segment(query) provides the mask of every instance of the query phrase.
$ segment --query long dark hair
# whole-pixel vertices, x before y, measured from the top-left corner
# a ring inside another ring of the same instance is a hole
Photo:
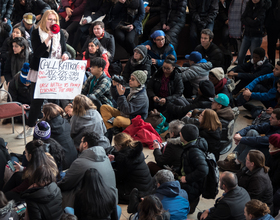
[[[75,199],[79,198],[79,203],[82,203],[82,208],[81,212],[86,216],[90,216],[94,219],[100,219],[107,218],[115,207],[116,205],[116,199],[114,194],[111,188],[106,185],[102,177],[96,169],[90,167],[85,173],[83,178],[82,189],[77,194]]]
[[[23,37],[17,37],[13,39],[10,42],[10,52],[11,56],[19,56],[21,58],[25,58],[29,56],[29,54],[28,50],[29,46],[27,40]],[[16,55],[14,54],[13,49],[13,43],[15,43],[21,47],[25,47],[21,50],[20,54]]]
[[[58,170],[55,161],[46,155],[44,149],[44,142],[40,140],[34,140],[26,144],[26,147],[27,153],[31,155],[31,158],[26,169],[24,170],[23,177],[24,179],[28,178],[30,181],[36,169],[43,165],[45,166],[53,172],[54,172],[55,176],[58,174]]]
[[[99,47],[99,49],[97,49],[96,54],[97,52],[97,57],[101,57],[102,55],[106,50],[101,44],[99,40],[97,38],[93,38],[87,43],[90,44],[88,43],[93,43],[94,45]],[[87,46],[85,56],[86,59],[89,59],[90,55],[89,54],[88,44]],[[109,52],[107,51],[108,58],[110,56]]]
[[[163,207],[161,202],[157,196],[153,195],[148,195],[150,196],[146,196],[143,201],[139,204],[139,220],[155,220],[164,213]]]

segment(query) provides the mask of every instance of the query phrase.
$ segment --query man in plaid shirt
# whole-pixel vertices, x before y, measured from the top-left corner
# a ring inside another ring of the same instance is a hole
[[[111,83],[111,79],[108,78],[104,72],[104,70],[106,63],[107,62],[102,59],[103,58],[97,57],[90,61],[90,71],[92,75],[88,78],[82,88],[82,94],[87,95],[90,99],[94,101],[94,103],[99,102],[100,102],[100,107],[103,103],[108,105],[113,106],[112,101],[112,97],[110,91]]]

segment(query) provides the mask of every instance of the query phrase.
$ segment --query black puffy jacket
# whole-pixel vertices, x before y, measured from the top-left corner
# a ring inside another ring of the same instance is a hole
[[[59,219],[63,213],[62,204],[62,197],[61,192],[59,188],[55,182],[52,182],[52,183],[48,185],[43,187],[39,187],[31,188],[22,193],[21,198],[24,199],[27,205],[28,212],[30,220],[31,219],[50,220]]]
[[[181,171],[183,167],[183,169],[186,180],[186,183],[181,183],[181,187],[186,190],[189,196],[189,200],[192,200],[198,197],[199,197],[202,192],[204,179],[208,174],[209,170],[208,165],[206,161],[204,152],[207,152],[208,148],[206,140],[203,138],[198,138],[197,140],[188,144],[184,146],[184,148],[183,152],[181,156],[181,162],[182,162],[180,170]]]
[[[135,148],[127,148],[114,153],[115,157],[115,162],[113,165],[115,173],[116,179],[116,183],[118,191],[119,197],[119,201],[126,203],[128,203],[130,193],[133,188],[137,188],[142,195],[148,195],[153,187],[152,178],[150,174],[149,169],[146,163],[145,164],[145,159],[144,155],[142,151],[143,150],[143,146],[141,142],[139,142]]]
[[[256,4],[253,3],[252,0],[249,0],[247,4],[244,12],[241,17],[241,21],[244,26],[245,24],[245,28],[244,35],[251,37],[262,37],[263,32],[264,32],[263,28],[263,24],[264,24],[266,10],[271,6],[271,1],[269,0],[261,0]]]
[[[128,83],[130,78],[130,76],[134,71],[139,70],[146,70],[148,72],[147,77],[147,81],[151,76],[151,68],[152,64],[151,57],[148,55],[146,55],[141,62],[142,63],[136,64],[136,63],[134,64],[132,63],[134,59],[133,56],[129,58],[128,62],[127,62],[123,72],[122,75],[126,83]]]
[[[275,193],[280,187],[280,152],[273,154],[269,160],[267,160],[267,164],[270,168],[268,173],[271,180],[274,192]]]
[[[13,11],[13,2],[15,1],[11,0],[2,0],[0,4],[1,20],[3,20],[5,18],[10,19],[12,11]]]
[[[168,102],[172,102],[179,97],[183,95],[182,94],[184,89],[183,81],[182,80],[181,73],[179,69],[175,67],[175,68],[171,74],[170,80],[168,86],[169,92],[169,96],[166,97],[166,101]],[[154,96],[159,96],[161,85],[161,79],[164,73],[163,72],[162,68],[160,68],[154,75],[150,80],[147,87],[147,91],[149,99],[153,99]]]
[[[59,115],[58,116],[54,118],[49,121],[46,121],[50,124],[51,130],[51,138],[55,139],[62,147],[64,152],[64,158],[63,169],[68,169],[72,163],[77,157],[77,151],[74,145],[73,139],[71,138],[70,133],[71,127],[67,120]]]

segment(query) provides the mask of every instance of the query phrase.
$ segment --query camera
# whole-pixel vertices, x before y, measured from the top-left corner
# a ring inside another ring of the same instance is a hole
[[[112,80],[113,80],[122,85],[123,85],[125,84],[124,80],[122,76],[114,75],[113,77],[112,75]]]

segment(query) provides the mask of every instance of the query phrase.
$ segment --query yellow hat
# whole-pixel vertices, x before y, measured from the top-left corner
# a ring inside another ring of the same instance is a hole
[[[30,25],[35,23],[36,22],[36,18],[34,14],[30,13],[25,13],[23,16],[24,21],[28,24]]]

